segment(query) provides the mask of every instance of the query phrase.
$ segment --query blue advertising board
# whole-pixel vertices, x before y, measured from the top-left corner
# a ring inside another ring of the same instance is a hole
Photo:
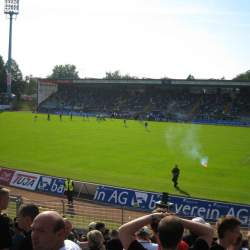
[[[250,206],[237,204],[226,203],[208,200],[193,199],[191,198],[176,196],[169,195],[169,202],[174,203],[174,208],[176,213],[181,216],[190,217],[203,217],[207,221],[213,222],[217,221],[221,217],[227,215],[231,215],[236,217],[241,220],[242,226],[247,227],[250,225]],[[115,205],[118,205],[130,208],[136,208],[141,209],[145,211],[151,211],[156,208],[155,202],[161,200],[162,194],[157,193],[145,192],[133,190],[123,189],[105,186],[99,186],[96,190],[94,200]]]
[[[139,191],[130,190],[126,189],[122,189],[105,186],[99,186],[96,190],[94,198],[94,200],[99,201],[110,204],[123,206],[131,208],[138,208],[144,210],[151,210],[155,208],[155,202],[160,200],[161,199],[161,195],[157,193],[150,193]]]
[[[178,215],[188,217],[203,217],[206,221],[215,222],[221,217],[227,215],[235,216],[241,220],[242,226],[247,227],[250,225],[250,206],[237,204],[227,203],[209,200],[193,199],[184,197],[174,196],[169,196],[169,201],[175,204],[175,211]]]
[[[64,193],[64,179],[60,179],[48,176],[40,176],[36,190],[40,192],[44,192],[59,195],[63,195]]]

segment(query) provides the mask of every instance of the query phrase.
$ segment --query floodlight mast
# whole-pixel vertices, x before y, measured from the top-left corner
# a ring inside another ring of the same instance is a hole
[[[11,75],[12,57],[12,21],[14,16],[19,14],[19,0],[5,0],[5,4],[4,11],[5,14],[9,15],[9,21],[10,19],[9,28],[9,43],[8,52],[7,71],[7,92],[10,96],[11,94],[11,85],[12,79]]]

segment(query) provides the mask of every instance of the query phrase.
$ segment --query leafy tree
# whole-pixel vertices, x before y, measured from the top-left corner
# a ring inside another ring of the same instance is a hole
[[[226,80],[226,78],[224,76],[220,78],[210,78],[206,80]]]
[[[244,80],[242,81],[246,80],[244,81],[250,81],[250,70],[249,70],[244,73],[242,73],[238,75],[234,78],[232,79],[235,80]]]
[[[17,96],[18,100],[23,92],[25,84],[24,83],[22,73],[20,69],[19,68],[18,64],[12,58],[11,69],[11,77],[12,81],[11,92],[15,94]]]
[[[106,72],[105,80],[106,79],[122,79],[122,77],[119,70],[117,70],[113,72]]]
[[[52,74],[47,78],[56,79],[79,79],[78,72],[76,70],[76,66],[71,64],[66,64],[64,65],[56,65],[53,69]]]
[[[1,55],[0,58],[0,92],[6,92],[7,88],[6,81],[6,74],[4,61],[3,60]]]
[[[24,94],[30,95],[38,93],[37,92],[37,81],[34,79],[33,78],[31,74],[30,76],[26,76],[25,79],[25,83],[24,81],[25,85],[24,90]]]
[[[195,80],[194,76],[191,74],[189,74],[186,80]]]
[[[121,75],[121,74],[119,70],[117,70],[113,72],[106,72],[106,77],[105,75],[104,79],[117,79],[115,80],[120,79],[138,79],[138,77],[132,76],[128,75],[130,74]]]

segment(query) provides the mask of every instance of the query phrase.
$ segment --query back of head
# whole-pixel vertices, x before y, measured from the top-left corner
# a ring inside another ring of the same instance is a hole
[[[157,234],[158,229],[158,225],[160,221],[160,219],[158,220],[154,220],[150,225],[152,230],[154,234]],[[168,209],[166,208],[159,207],[155,209],[152,211],[152,215],[154,213],[163,213],[168,212]]]
[[[181,222],[177,217],[173,216],[166,216],[168,217],[164,217],[160,222],[158,226],[158,236],[161,244],[164,249],[171,248],[175,248],[178,244],[181,241],[184,230],[184,228]]]
[[[95,229],[101,231],[103,234],[105,231],[105,224],[102,222],[97,222],[95,226]]]
[[[63,218],[60,214],[54,211],[46,211],[41,213],[35,218],[34,222],[35,221],[39,221],[41,223],[42,221],[44,225],[48,225],[48,227],[52,229],[53,232],[56,232],[62,229],[65,229],[65,226]]]
[[[22,205],[19,209],[19,215],[23,217],[30,217],[32,220],[33,221],[35,217],[39,214],[39,210],[38,206],[37,206],[34,204],[26,204]]]
[[[87,237],[88,241],[89,249],[94,250],[94,249],[97,250],[105,249],[104,244],[103,246],[104,241],[104,238],[102,234],[99,230],[93,230],[89,232],[88,231]]]
[[[151,233],[150,229],[147,227],[145,226],[141,228],[137,233],[138,234],[136,234],[139,239],[147,240],[150,239]]]
[[[5,195],[9,195],[9,189],[2,187],[0,187],[0,198]]]
[[[6,209],[7,209],[9,200],[9,190],[7,188],[1,187],[0,188],[0,211]]]
[[[90,224],[89,222],[88,229],[89,231],[94,230],[95,230],[96,224],[96,222],[91,222]]]
[[[32,226],[31,224],[32,232],[31,237],[32,239],[33,249],[45,249],[59,249],[64,246],[65,234],[65,228],[64,221],[61,215],[58,213],[54,211],[46,211],[37,215],[33,221]]]
[[[111,238],[119,238],[119,234],[118,230],[114,229],[111,231]]]
[[[223,239],[225,235],[225,232],[230,231],[232,231],[237,228],[236,227],[240,226],[241,223],[240,222],[236,217],[232,216],[226,216],[218,220],[217,225],[217,230],[219,239]]]

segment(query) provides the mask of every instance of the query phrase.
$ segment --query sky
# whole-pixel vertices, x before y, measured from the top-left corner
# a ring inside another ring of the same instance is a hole
[[[166,77],[180,79],[185,79],[190,74],[199,79],[218,78],[224,77],[229,80],[237,75],[250,69],[250,0],[71,0],[19,0],[19,14],[13,22],[12,58],[16,61],[24,76],[31,75],[35,77],[46,77],[51,74],[55,65],[62,64],[74,64],[81,78],[90,77],[100,78],[104,77],[106,72],[118,70],[123,74],[140,77],[157,78]],[[0,54],[6,63],[8,54],[9,19],[4,13],[4,0],[0,0]]]

